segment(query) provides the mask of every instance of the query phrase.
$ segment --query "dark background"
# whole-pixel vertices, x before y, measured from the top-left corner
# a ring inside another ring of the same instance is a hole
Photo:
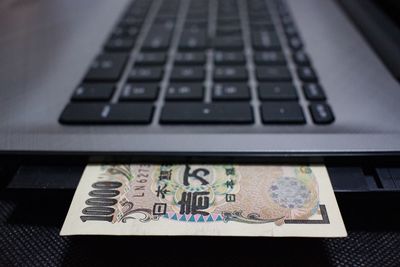
[[[373,3],[387,15],[391,18],[391,20],[397,24],[400,28],[400,1],[398,0],[373,0]]]

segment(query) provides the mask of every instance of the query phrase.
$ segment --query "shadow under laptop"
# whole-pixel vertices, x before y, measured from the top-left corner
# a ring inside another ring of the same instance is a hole
[[[13,208],[10,210],[5,223],[12,225],[27,225],[53,227],[61,227],[69,208],[74,192],[71,190],[27,190],[23,189],[13,190],[9,189],[0,194],[0,200],[6,201],[11,204]]]
[[[112,237],[86,236],[82,237],[68,237],[71,245],[63,266],[69,266],[79,264],[72,259],[85,258],[90,266],[117,266],[121,265],[150,266],[295,266],[324,266],[329,265],[322,239],[274,238],[219,237]]]

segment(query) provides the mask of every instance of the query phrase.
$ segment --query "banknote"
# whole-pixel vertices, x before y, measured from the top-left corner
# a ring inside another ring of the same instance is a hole
[[[204,165],[186,164],[176,165],[126,164],[124,165],[88,165],[83,174],[61,231],[61,235],[191,235],[218,236],[266,236],[343,237],[347,235],[325,166],[259,165]]]

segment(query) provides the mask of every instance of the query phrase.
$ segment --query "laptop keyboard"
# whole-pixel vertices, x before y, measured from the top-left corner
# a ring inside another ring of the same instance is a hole
[[[106,41],[101,52],[94,60],[80,85],[76,89],[60,117],[60,124],[148,124],[152,123],[173,125],[184,124],[249,124],[260,123],[265,125],[282,124],[331,124],[335,119],[323,87],[319,82],[318,76],[291,15],[284,1],[270,0],[135,0],[130,4]]]

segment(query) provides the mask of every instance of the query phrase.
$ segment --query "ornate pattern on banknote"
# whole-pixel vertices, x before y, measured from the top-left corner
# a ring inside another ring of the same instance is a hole
[[[87,206],[82,211],[81,221],[89,220],[108,221],[114,223],[126,223],[130,220],[137,220],[143,223],[162,220],[171,220],[186,223],[204,223],[223,222],[228,223],[232,221],[250,224],[274,223],[279,226],[286,220],[308,219],[317,213],[319,206],[318,183],[310,167],[249,166],[243,165],[187,165],[112,165],[102,166],[102,172],[97,182],[93,183],[92,188],[85,203]]]

